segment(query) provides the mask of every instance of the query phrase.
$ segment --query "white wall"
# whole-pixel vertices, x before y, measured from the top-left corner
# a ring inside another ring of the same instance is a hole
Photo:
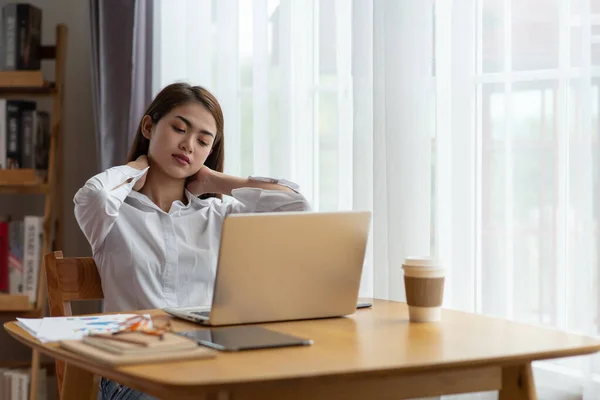
[[[96,149],[93,128],[90,60],[91,52],[89,1],[85,0],[27,0],[43,10],[42,44],[46,45],[55,44],[55,34],[56,24],[63,23],[68,26],[68,42],[63,110],[64,178],[62,213],[64,217],[64,252],[66,256],[86,256],[91,254],[86,240],[80,231],[73,217],[73,204],[72,199],[75,193],[96,170]],[[43,198],[36,199],[32,196],[12,196],[0,195],[0,216],[11,214],[17,217],[30,213],[43,215]],[[2,329],[0,336],[0,346],[3,350],[3,359],[23,358],[27,351],[20,346],[14,346],[15,341],[7,337]],[[45,62],[42,69],[47,79],[54,77],[54,62]],[[38,100],[39,107],[52,112],[52,100]],[[1,323],[15,318],[0,316]],[[10,2],[10,0],[0,0],[0,6]]]
[[[54,41],[56,24],[63,23],[67,25],[69,31],[65,79],[63,115],[63,151],[64,157],[62,214],[64,218],[64,246],[63,250],[66,256],[86,256],[91,254],[87,241],[81,232],[74,218],[72,198],[76,192],[96,171],[96,145],[92,109],[91,60],[91,51],[89,1],[73,0],[37,0],[32,2],[43,9],[43,38]]]

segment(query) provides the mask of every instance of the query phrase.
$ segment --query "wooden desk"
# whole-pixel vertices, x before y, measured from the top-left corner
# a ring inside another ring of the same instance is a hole
[[[321,320],[266,324],[268,328],[313,339],[314,345],[307,347],[251,351],[236,353],[219,353],[215,359],[112,368],[100,365],[59,348],[56,343],[42,344],[13,322],[5,323],[5,329],[17,340],[50,356],[68,362],[63,398],[72,399],[84,398],[77,384],[78,378],[92,372],[164,399],[259,399],[274,398],[319,400],[324,399],[399,399],[491,390],[500,390],[502,400],[536,399],[530,363],[536,360],[591,354],[600,350],[600,341],[590,338],[467,313],[445,310],[440,324],[412,324],[408,322],[408,310],[404,303],[375,300],[373,308],[360,310],[350,317]],[[178,320],[174,324],[175,330],[203,329],[197,325]],[[150,311],[158,315],[162,311]]]

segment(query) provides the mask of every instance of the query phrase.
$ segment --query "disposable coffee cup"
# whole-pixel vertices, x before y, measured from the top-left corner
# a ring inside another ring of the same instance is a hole
[[[445,278],[446,271],[437,259],[430,257],[409,257],[404,260],[403,266],[405,287],[407,303],[409,307],[409,316],[411,322],[435,322],[440,321],[441,317]]]

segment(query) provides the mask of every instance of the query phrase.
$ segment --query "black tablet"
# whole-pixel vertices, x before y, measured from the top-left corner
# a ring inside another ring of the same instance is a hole
[[[357,305],[357,309],[368,308],[372,307],[372,303],[370,302],[358,302]]]
[[[312,345],[312,340],[302,338],[277,332],[255,325],[237,325],[235,326],[219,327],[180,332],[178,334],[185,336],[194,340],[201,345],[224,351],[237,351],[257,349]]]

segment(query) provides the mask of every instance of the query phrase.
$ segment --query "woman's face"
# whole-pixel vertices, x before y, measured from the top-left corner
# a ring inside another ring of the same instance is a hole
[[[150,140],[148,157],[152,163],[160,168],[169,176],[180,179],[190,177],[200,170],[210,153],[217,133],[216,122],[211,113],[201,103],[187,103],[187,104],[176,107],[154,124],[149,116],[145,116],[142,125],[142,132],[145,137]]]

